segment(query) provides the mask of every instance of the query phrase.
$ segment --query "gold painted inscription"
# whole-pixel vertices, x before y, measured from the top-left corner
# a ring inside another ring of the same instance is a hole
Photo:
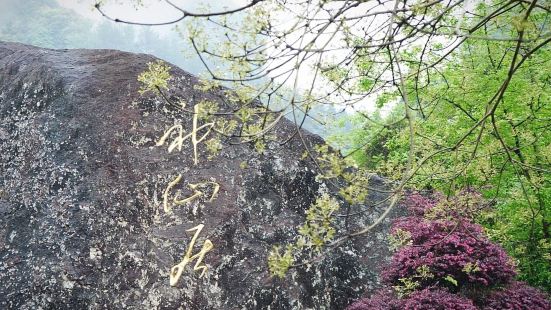
[[[204,226],[205,225],[201,224],[188,230],[188,232],[195,231],[194,235],[183,259],[180,263],[176,265],[171,268],[170,277],[170,286],[176,286],[180,277],[188,263],[192,262],[193,260],[197,260],[193,268],[193,271],[197,271],[201,270],[200,277],[204,276],[208,268],[205,264],[201,265],[202,262],[206,253],[213,249],[213,244],[209,239],[205,240],[200,251],[192,256],[193,247],[200,233]]]
[[[193,146],[194,158],[194,164],[197,165],[198,161],[198,153],[197,148],[198,144],[205,140],[211,131],[214,126],[213,122],[208,123],[198,126],[198,121],[199,105],[195,105],[194,108],[193,125],[192,132],[184,136],[184,130],[182,125],[175,125],[169,128],[159,140],[156,144],[158,146],[164,145],[166,141],[171,135],[175,130],[177,134],[173,141],[169,144],[168,149],[169,154],[176,148],[181,151],[183,144],[186,139],[190,138]],[[198,138],[198,132],[206,127],[206,132]]]

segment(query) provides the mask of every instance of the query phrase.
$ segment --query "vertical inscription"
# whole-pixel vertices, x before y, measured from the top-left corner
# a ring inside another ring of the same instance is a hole
[[[200,251],[196,254],[192,255],[194,245],[200,233],[204,226],[205,225],[201,224],[186,231],[189,231],[187,232],[196,231],[193,237],[186,253],[182,261],[178,264],[172,267],[170,274],[170,286],[176,286],[180,277],[188,263],[192,262],[193,260],[197,260],[193,268],[194,271],[201,271],[200,277],[202,277],[208,269],[208,268],[205,264],[201,265],[205,255],[214,247],[212,243],[209,239],[205,240]]]
[[[186,139],[190,138],[193,146],[194,160],[194,164],[197,165],[198,163],[198,152],[197,148],[198,144],[205,140],[211,131],[214,126],[213,122],[208,123],[198,126],[198,121],[199,105],[195,104],[194,108],[193,123],[192,132],[184,136],[184,131],[183,126],[179,124],[173,126],[167,130],[164,134],[159,140],[156,145],[160,146],[164,145],[166,141],[171,135],[175,131],[178,133],[168,148],[168,152],[170,153],[176,148],[181,151],[183,144]],[[198,138],[198,132],[206,127],[206,131],[203,135]]]

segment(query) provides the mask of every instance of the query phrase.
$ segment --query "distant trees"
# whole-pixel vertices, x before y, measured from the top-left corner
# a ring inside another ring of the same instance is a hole
[[[23,1],[5,0],[0,5],[0,17],[3,21],[0,27],[0,40],[21,42],[51,48],[67,48],[77,46],[90,47],[87,34],[90,34],[91,23],[87,23],[81,20],[69,10],[60,7],[55,0],[35,0]]]
[[[0,4],[0,40],[19,42],[49,48],[102,48],[115,49],[132,52],[148,53],[177,64],[187,70],[197,74],[204,70],[198,62],[183,58],[181,51],[187,47],[185,41],[177,33],[167,33],[165,37],[160,36],[158,32],[148,27],[139,28],[123,25],[116,25],[108,21],[95,23],[71,10],[60,6],[56,0],[30,0],[26,1],[4,0]],[[192,49],[188,44],[187,48]]]

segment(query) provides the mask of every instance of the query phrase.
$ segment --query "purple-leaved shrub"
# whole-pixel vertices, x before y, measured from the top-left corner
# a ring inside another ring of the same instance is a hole
[[[547,310],[551,309],[551,303],[545,294],[536,289],[521,282],[514,282],[505,288],[500,290],[496,290],[492,292],[482,300],[483,306],[481,309],[486,310]]]
[[[451,293],[443,289],[438,289],[434,290],[426,288],[422,290],[412,292],[408,297],[403,299],[401,309],[408,310],[478,310],[471,300],[456,294]]]
[[[443,289],[433,289],[427,288],[422,290],[413,292],[406,297],[400,299],[395,297],[391,291],[387,290],[381,290],[376,293],[370,298],[362,299],[348,307],[347,310],[477,310],[477,308],[470,299],[449,292]]]
[[[401,306],[402,300],[398,299],[393,293],[391,289],[385,288],[377,291],[369,298],[364,298],[357,301],[348,307],[347,310],[401,310]]]
[[[397,250],[388,265],[381,274],[386,287],[377,291],[369,298],[361,299],[349,306],[346,310],[415,310],[431,309],[454,310],[495,310],[499,309],[518,310],[551,310],[551,305],[546,294],[521,282],[514,281],[515,272],[513,263],[501,247],[491,242],[485,235],[482,226],[470,222],[478,207],[483,205],[481,196],[475,192],[467,190],[449,200],[438,194],[424,195],[417,193],[408,194],[404,202],[411,216],[401,218],[395,221],[391,230],[394,246]]]
[[[455,222],[444,220],[428,220],[418,217],[409,217],[397,220],[392,231],[400,230],[409,232],[412,244],[401,247],[392,258],[391,263],[382,274],[384,281],[391,285],[400,285],[400,279],[415,276],[421,266],[425,266],[433,276],[423,279],[420,284],[423,287],[439,284],[459,288],[463,285],[480,285],[484,287],[507,284],[515,275],[514,267],[504,250],[487,239],[479,225],[473,224],[463,219],[459,219]]]
[[[403,202],[409,213],[413,216],[418,216],[422,217],[426,211],[434,207],[442,198],[440,194],[424,195],[417,193],[410,193],[407,197]]]

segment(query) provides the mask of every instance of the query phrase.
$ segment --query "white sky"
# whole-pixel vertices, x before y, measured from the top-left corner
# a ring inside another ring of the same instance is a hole
[[[133,4],[137,0],[107,0],[102,6],[102,10],[111,17],[129,21],[150,23],[159,22],[164,22],[176,19],[180,16],[179,12],[162,0],[142,0],[143,6],[137,7]],[[172,0],[175,4],[187,10],[196,11],[204,6],[208,6],[210,11],[216,11],[228,8],[233,8],[242,6],[249,2],[246,0]],[[73,10],[79,14],[94,21],[100,22],[106,19],[94,8],[95,0],[56,0],[60,5]],[[311,84],[311,69],[306,66],[301,69],[301,79],[299,89],[304,90],[303,87]],[[373,99],[365,99],[356,106],[366,110],[374,110]],[[158,31],[161,35],[173,30],[173,25],[152,27],[152,29]],[[290,79],[287,86],[291,87],[293,79]],[[278,21],[284,21],[286,17],[282,16]],[[286,69],[294,64],[290,64],[281,69]],[[357,11],[351,10],[352,15]]]
[[[102,6],[103,10],[112,17],[137,22],[159,22],[168,21],[177,18],[180,13],[164,1],[158,0],[142,0],[143,6],[137,8],[132,4],[137,1],[127,0],[107,0]],[[79,14],[86,17],[100,22],[104,18],[94,8],[95,0],[56,0],[61,6],[72,9]],[[243,0],[226,0],[222,1],[212,0],[176,0],[172,2],[187,10],[195,10],[203,5],[208,5],[214,8],[235,7],[242,5],[247,2]]]

